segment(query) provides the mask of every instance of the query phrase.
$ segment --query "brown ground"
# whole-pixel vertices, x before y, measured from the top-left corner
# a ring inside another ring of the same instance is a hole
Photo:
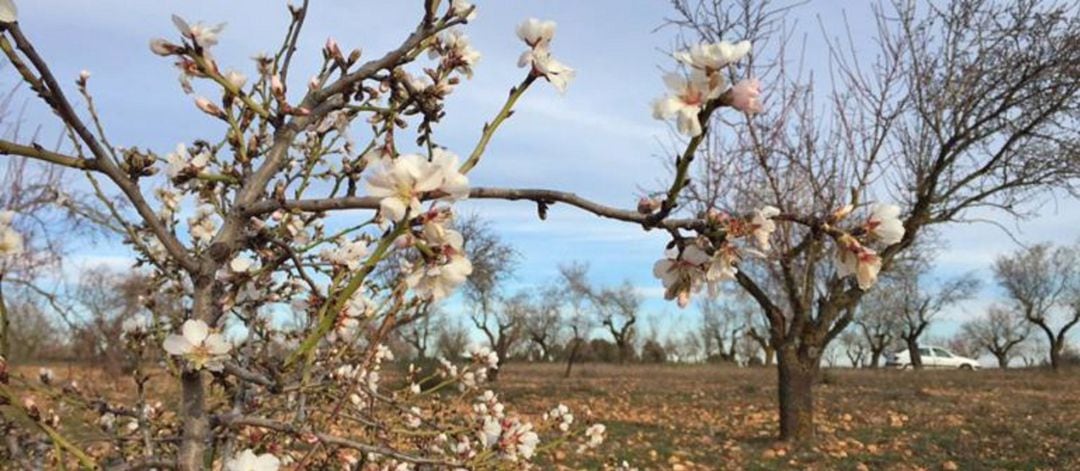
[[[625,460],[638,469],[933,469],[1040,469],[1053,470],[1080,469],[1080,369],[1055,374],[1045,371],[924,371],[827,370],[815,392],[819,441],[809,449],[797,450],[775,443],[777,428],[775,371],[767,368],[741,369],[711,365],[679,366],[623,366],[592,364],[577,366],[572,378],[562,379],[562,365],[516,363],[506,366],[495,389],[512,410],[538,415],[561,401],[571,407],[580,422],[590,417],[607,425],[608,441],[594,452],[561,456],[558,468],[596,469]],[[128,383],[96,372],[53,365],[59,378],[80,377],[82,384],[111,396],[130,394]],[[17,368],[23,377],[35,377],[37,368]],[[554,463],[544,463],[541,469],[555,468]]]
[[[608,442],[591,461],[566,460],[569,466],[594,468],[604,462],[603,456],[627,461],[641,469],[1080,469],[1080,370],[1056,374],[1044,371],[923,371],[828,370],[815,390],[819,442],[809,450],[797,451],[774,443],[777,427],[775,371],[771,369],[738,369],[707,365],[693,366],[641,366],[585,365],[564,381],[558,365],[508,365],[500,386],[504,399],[520,411],[537,411],[559,397],[576,411],[587,409],[608,427]]]

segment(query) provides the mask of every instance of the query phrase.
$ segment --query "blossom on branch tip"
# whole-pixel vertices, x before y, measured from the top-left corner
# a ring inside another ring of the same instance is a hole
[[[257,455],[250,449],[245,449],[244,451],[227,460],[224,466],[225,471],[277,471],[281,464],[279,459],[275,456],[269,453]]]
[[[163,347],[167,353],[187,359],[196,370],[204,368],[213,371],[221,371],[224,366],[224,361],[232,346],[218,333],[210,333],[209,327],[204,321],[196,319],[188,319],[182,326],[181,335],[171,334],[164,339]]]
[[[442,57],[445,65],[449,68],[460,72],[471,78],[473,73],[472,68],[480,61],[481,53],[472,47],[467,35],[460,30],[454,29],[440,34],[437,38],[437,46],[429,50],[429,56],[433,58]]]
[[[664,76],[664,80],[669,90],[669,94],[653,102],[653,118],[658,119],[668,119],[675,118],[678,130],[691,138],[702,134],[702,126],[698,117],[707,102],[721,96],[720,84],[700,70],[694,70],[687,76],[677,73],[669,73]]]
[[[417,215],[421,208],[420,197],[429,192],[440,192],[444,194],[441,198],[453,201],[468,196],[468,179],[457,170],[457,157],[448,151],[436,150],[434,162],[416,154],[405,154],[394,159],[384,158],[377,169],[367,180],[367,190],[370,195],[380,198],[380,214],[393,221],[400,221],[406,214]]]
[[[891,245],[900,242],[905,233],[905,228],[900,218],[901,209],[898,205],[880,204],[874,204],[871,208],[871,213],[865,225],[867,232],[886,245]]]
[[[225,27],[225,22],[214,26],[210,26],[200,22],[194,24],[190,24],[182,18],[177,15],[172,15],[172,21],[182,35],[191,40],[196,46],[206,49],[218,44],[218,36]]]
[[[662,281],[665,291],[665,299],[670,300],[675,299],[680,307],[686,307],[689,303],[691,294],[700,291],[706,274],[704,265],[710,261],[710,256],[696,244],[688,244],[680,253],[673,249],[668,251],[667,256],[654,264],[653,271],[654,276]]]
[[[550,43],[553,38],[556,26],[555,22],[538,20],[533,17],[518,25],[517,34],[530,48],[519,57],[518,67],[530,67],[532,75],[543,77],[557,89],[560,93],[564,93],[569,84],[574,78],[576,74],[575,70],[555,59],[550,53]]]
[[[751,42],[746,40],[735,43],[725,41],[709,44],[697,44],[685,50],[673,53],[676,59],[690,67],[710,73],[715,72],[722,68],[739,61],[747,55],[751,49]]]
[[[477,11],[473,4],[465,0],[451,0],[450,7],[451,14],[455,16],[461,17],[467,21],[471,21],[475,19],[477,15]]]
[[[755,114],[760,113],[763,109],[760,99],[760,91],[761,85],[759,80],[755,79],[744,79],[733,86],[731,90],[731,107],[748,114]]]

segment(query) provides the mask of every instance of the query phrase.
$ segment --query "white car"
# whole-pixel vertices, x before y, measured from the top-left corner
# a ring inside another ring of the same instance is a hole
[[[979,362],[977,360],[957,355],[943,348],[934,346],[921,346],[919,352],[923,366],[927,368],[948,368],[972,370],[980,368]],[[889,356],[886,362],[886,366],[899,368],[903,369],[911,366],[911,359],[908,350],[903,351]]]

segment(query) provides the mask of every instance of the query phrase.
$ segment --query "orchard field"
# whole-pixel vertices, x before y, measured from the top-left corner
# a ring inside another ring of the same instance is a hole
[[[541,469],[611,469],[624,461],[636,469],[886,469],[890,470],[1013,469],[1063,470],[1080,468],[1080,426],[1080,375],[1070,369],[1057,374],[1042,370],[924,371],[825,369],[817,389],[817,442],[802,451],[777,443],[776,380],[773,368],[739,368],[711,365],[632,365],[588,364],[576,366],[573,376],[563,379],[563,364],[511,363],[504,369],[494,389],[511,409],[539,417],[557,397],[579,414],[577,420],[597,421],[607,426],[607,440],[599,449],[581,454],[555,454],[556,463],[541,462]],[[121,400],[134,392],[126,383],[112,381],[100,371],[51,364],[59,382],[77,379],[83,391]],[[70,438],[92,450],[97,430],[73,417],[65,418],[73,429],[83,429]],[[37,368],[21,367],[15,373],[33,383]],[[158,380],[150,385],[165,397],[173,397]]]
[[[557,365],[509,364],[499,386],[505,400],[522,411],[535,410],[553,397],[564,397],[573,410],[589,410],[608,427],[608,440],[598,455],[609,455],[642,469],[1080,469],[1080,377],[1074,370],[1056,374],[1040,371],[933,371],[913,372],[836,369],[824,370],[816,400],[818,442],[811,450],[799,451],[777,446],[776,377],[773,368],[729,368],[706,365],[684,366],[641,366],[585,365],[567,380]],[[596,461],[564,463],[571,468],[596,468],[603,460],[597,455]]]

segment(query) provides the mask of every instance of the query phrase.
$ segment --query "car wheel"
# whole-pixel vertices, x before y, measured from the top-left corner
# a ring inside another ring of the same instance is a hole
[[[964,370],[972,371],[973,369],[972,365],[968,364],[962,364],[964,365],[960,365],[959,369]]]

